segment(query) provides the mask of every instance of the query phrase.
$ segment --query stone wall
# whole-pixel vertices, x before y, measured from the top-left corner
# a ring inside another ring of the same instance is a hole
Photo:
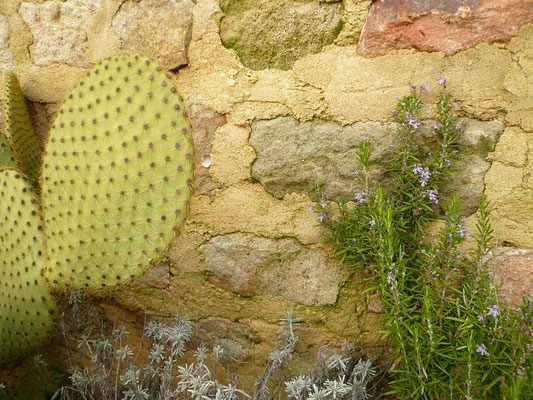
[[[376,148],[376,162],[387,158],[389,146],[394,144],[393,113],[396,97],[408,93],[409,84],[428,83],[431,89],[425,96],[428,104],[437,99],[439,75],[445,76],[461,117],[463,154],[449,190],[458,191],[465,200],[469,226],[474,227],[477,200],[484,191],[490,198],[498,253],[496,265],[507,298],[515,302],[521,292],[531,290],[533,230],[533,0],[439,0],[423,2],[392,0],[221,0],[0,0],[0,70],[17,70],[44,146],[48,128],[60,103],[91,65],[119,51],[139,51],[157,60],[169,70],[188,107],[194,130],[196,151],[196,184],[190,214],[167,259],[142,279],[118,291],[112,299],[97,300],[110,318],[124,322],[138,340],[146,315],[167,317],[186,311],[196,323],[196,339],[225,345],[236,361],[248,386],[262,367],[276,339],[279,319],[291,308],[311,327],[302,333],[303,341],[293,362],[294,371],[302,370],[320,346],[357,336],[364,345],[377,339],[379,315],[367,310],[367,300],[361,292],[361,283],[335,260],[328,245],[322,242],[315,215],[308,211],[310,189],[315,182],[324,182],[329,199],[353,195],[354,148],[361,139],[370,139]],[[424,116],[431,120],[432,108]],[[379,310],[370,302],[370,311]]]

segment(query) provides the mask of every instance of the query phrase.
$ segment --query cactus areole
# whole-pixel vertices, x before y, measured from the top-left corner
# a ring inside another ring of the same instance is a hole
[[[20,170],[28,177],[32,184],[36,183],[40,172],[41,154],[39,146],[30,118],[26,105],[26,101],[21,89],[17,76],[12,72],[8,72],[5,77],[5,84],[4,105],[6,136],[16,162]]]
[[[44,236],[37,198],[30,181],[17,170],[0,168],[0,331],[0,365],[14,360],[26,354],[28,350],[39,344],[53,327],[57,313],[56,303],[47,290],[44,278],[41,273],[45,265]]]
[[[55,290],[96,289],[125,282],[145,272],[164,252],[175,236],[186,215],[191,195],[193,175],[191,129],[182,100],[168,75],[153,60],[134,54],[116,56],[103,61],[90,70],[73,90],[59,111],[51,131],[44,157],[42,179],[43,210],[48,258],[45,276]]]

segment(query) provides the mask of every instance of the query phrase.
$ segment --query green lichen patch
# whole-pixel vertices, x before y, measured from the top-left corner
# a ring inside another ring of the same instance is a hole
[[[223,0],[220,5],[225,15],[221,21],[220,34],[224,45],[235,50],[243,63],[245,65],[255,69],[276,68],[284,70],[291,68],[294,62],[305,55],[319,52],[324,46],[332,43],[342,29],[342,3],[321,3],[315,0]]]
[[[43,172],[43,207],[46,227],[48,260],[46,277],[57,290],[80,288],[100,288],[126,282],[143,273],[161,257],[169,243],[174,239],[188,209],[193,176],[191,130],[182,100],[172,82],[156,63],[140,55],[122,55],[105,60],[93,68],[73,90],[59,111],[51,132],[44,159]]]
[[[18,171],[5,169],[0,171],[0,365],[12,361],[24,355],[43,340],[51,329],[57,312],[55,302],[49,294],[41,273],[45,259],[43,243],[44,239],[38,203],[29,180]]]

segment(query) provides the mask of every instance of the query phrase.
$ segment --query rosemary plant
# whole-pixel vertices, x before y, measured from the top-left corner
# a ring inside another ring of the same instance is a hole
[[[410,94],[399,99],[396,112],[399,142],[387,169],[391,177],[386,185],[376,183],[372,178],[371,143],[363,142],[358,146],[357,157],[360,168],[356,175],[361,188],[355,192],[354,203],[339,202],[340,214],[332,212],[318,188],[318,201],[315,207],[318,217],[341,260],[367,276],[369,291],[378,290],[383,304],[383,334],[394,351],[395,362],[390,370],[392,393],[403,399],[527,399],[532,387],[532,337],[533,303],[525,298],[522,306],[514,311],[499,302],[490,267],[492,231],[487,197],[483,196],[479,208],[476,238],[477,250],[471,254],[460,251],[460,244],[472,235],[466,230],[459,200],[455,197],[443,206],[444,222],[437,239],[432,239],[426,235],[428,224],[440,217],[439,186],[447,177],[450,165],[458,155],[457,138],[459,131],[453,105],[442,78],[443,90],[437,104],[437,122],[432,130],[435,137],[433,147],[427,155],[421,155],[417,145],[417,136],[420,132],[419,113],[423,106],[423,91],[427,86],[413,87]]]

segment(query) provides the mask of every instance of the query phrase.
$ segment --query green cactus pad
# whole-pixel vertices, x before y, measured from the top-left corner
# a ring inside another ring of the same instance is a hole
[[[0,134],[0,167],[10,167],[15,168],[16,166],[14,158],[8,142],[7,139],[1,131]]]
[[[175,236],[184,219],[192,192],[191,185],[193,176],[191,130],[182,101],[170,79],[155,62],[138,55],[122,55],[105,60],[93,68],[73,90],[59,112],[52,129],[45,153],[43,171],[43,195],[48,254],[47,277],[55,289],[99,288],[123,283],[145,272],[164,252]]]
[[[6,135],[13,153],[15,159],[21,171],[25,173],[32,183],[36,182],[40,173],[41,154],[37,140],[29,115],[24,97],[17,76],[12,72],[7,72],[5,79],[4,110]]]
[[[45,262],[45,257],[43,244],[44,238],[37,199],[29,180],[16,170],[4,169],[0,171],[0,339],[0,364],[6,363],[24,355],[28,350],[37,345],[45,338],[52,327],[57,313],[55,301],[51,297],[47,290],[42,272]]]

